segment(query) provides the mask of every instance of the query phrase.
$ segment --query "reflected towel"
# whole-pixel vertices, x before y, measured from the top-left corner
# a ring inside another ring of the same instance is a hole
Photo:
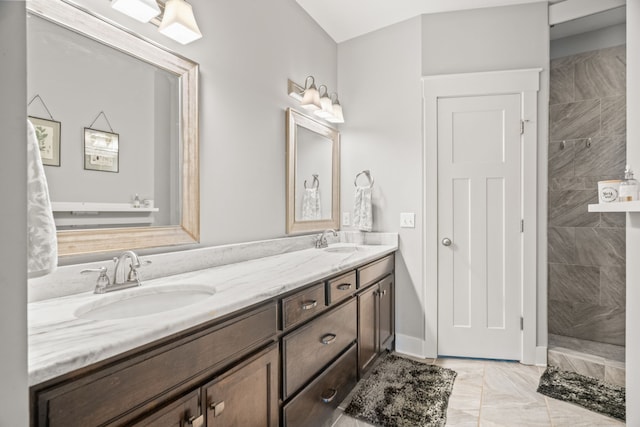
[[[320,193],[318,187],[313,187],[311,188],[305,188],[304,195],[303,193],[302,210],[303,210],[302,217],[303,220],[317,220],[321,219],[321,210]]]
[[[353,217],[353,226],[357,229],[363,231],[371,231],[373,219],[372,216],[372,187],[356,187],[355,194],[355,201]]]
[[[27,198],[28,256],[28,278],[43,276],[50,273],[57,267],[57,244],[56,229],[52,211],[46,178],[42,164],[38,142],[34,128],[31,122],[27,121]]]

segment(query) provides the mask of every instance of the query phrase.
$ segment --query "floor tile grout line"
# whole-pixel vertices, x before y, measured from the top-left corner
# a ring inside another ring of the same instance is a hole
[[[545,404],[547,411],[548,416],[551,427],[554,427],[555,424],[551,415],[551,409],[549,405],[549,401],[547,396],[544,396]]]
[[[477,423],[478,427],[480,427],[481,424],[482,410],[484,398],[485,381],[486,375],[486,362],[484,362],[483,365],[482,383],[481,387],[480,396],[480,403],[478,411],[478,418]]]

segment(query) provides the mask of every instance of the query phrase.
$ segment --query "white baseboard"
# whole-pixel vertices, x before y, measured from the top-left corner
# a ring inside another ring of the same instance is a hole
[[[422,339],[400,334],[396,334],[396,352],[410,356],[418,358],[425,358],[424,353],[424,348]]]
[[[536,353],[535,364],[538,366],[547,366],[547,347],[545,346],[537,346],[536,349]]]

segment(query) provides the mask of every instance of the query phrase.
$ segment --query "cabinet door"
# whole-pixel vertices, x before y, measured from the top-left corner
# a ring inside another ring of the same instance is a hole
[[[361,377],[375,357],[377,353],[377,348],[376,307],[377,301],[378,285],[375,285],[358,295],[358,310],[359,314],[358,331],[358,362],[359,376]]]
[[[382,280],[379,285],[378,300],[378,340],[379,346],[378,351],[381,352],[390,347],[393,341],[394,325],[393,298],[394,294],[393,289],[393,276],[389,276]]]
[[[206,404],[206,411],[207,427],[235,427],[239,426],[256,427],[277,427],[279,422],[278,397],[278,378],[279,372],[277,344],[274,344],[264,351],[238,366],[230,370],[204,387],[203,386],[204,400]]]
[[[161,408],[137,423],[133,424],[134,427],[202,427],[204,424],[204,416],[200,414],[200,393],[198,389],[185,396]]]

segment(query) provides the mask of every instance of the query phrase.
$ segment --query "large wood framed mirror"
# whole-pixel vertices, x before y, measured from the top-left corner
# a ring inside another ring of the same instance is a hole
[[[173,53],[101,18],[61,0],[31,0],[26,3],[28,12],[28,44],[29,96],[40,95],[47,103],[56,120],[62,121],[61,158],[60,167],[45,167],[58,231],[58,257],[69,257],[75,255],[198,243],[200,235],[198,85],[198,64]],[[119,149],[119,168],[115,174],[86,167],[86,152],[82,154],[82,131],[101,110],[112,120],[107,124],[120,134]],[[134,193],[151,200],[146,209],[136,210],[127,207]],[[107,220],[91,222],[102,215],[95,206],[108,206],[102,211]],[[169,139],[167,149],[162,151],[158,148],[161,140]],[[147,212],[153,219],[140,221],[141,212]],[[113,205],[126,206],[113,214]],[[117,91],[131,97],[114,96]],[[29,116],[37,116],[30,106]],[[73,59],[69,56],[74,50],[78,53]],[[137,99],[141,105],[128,105]]]
[[[287,209],[286,232],[290,234],[319,231],[339,228],[340,196],[340,131],[292,109],[286,109],[286,166]]]

